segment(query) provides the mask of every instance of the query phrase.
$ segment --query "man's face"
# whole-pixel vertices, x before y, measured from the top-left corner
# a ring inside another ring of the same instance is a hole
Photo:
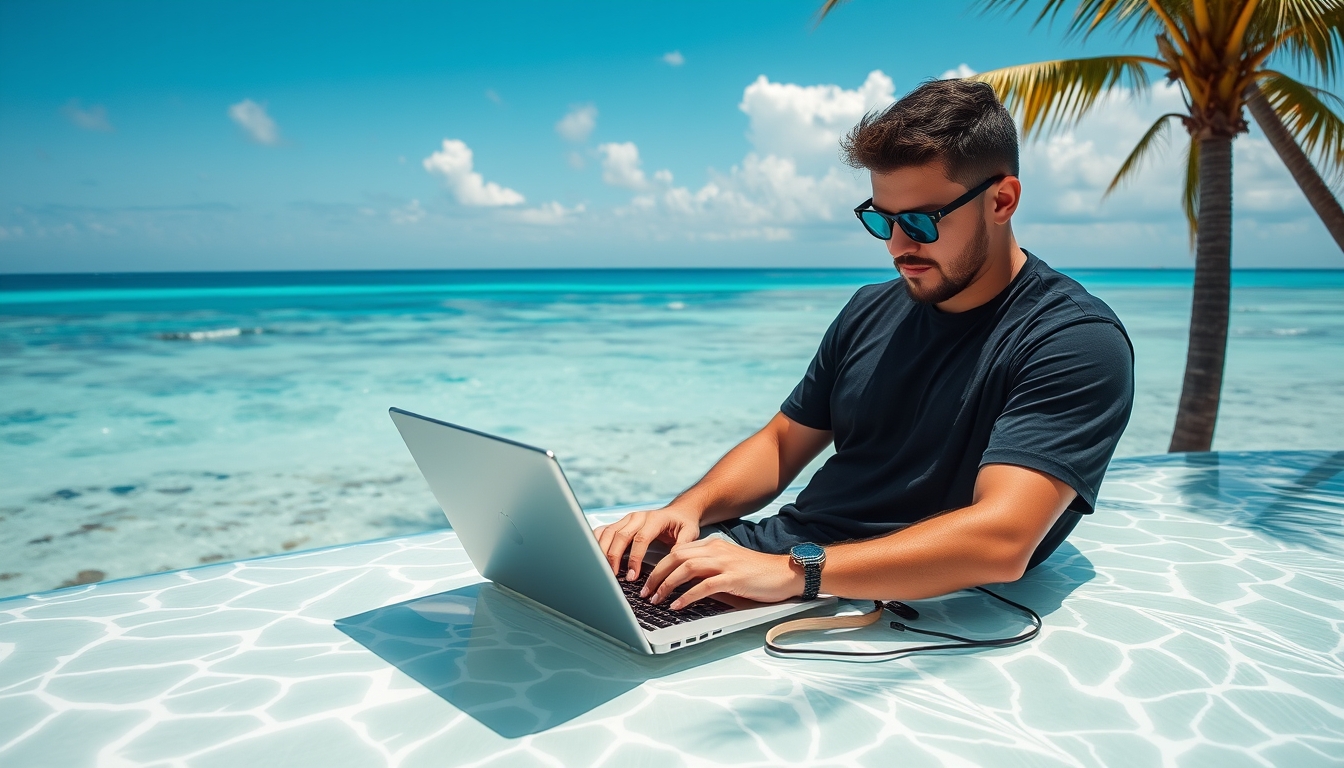
[[[919,243],[912,240],[898,227],[894,227],[893,237],[885,242],[894,264],[905,279],[908,293],[914,300],[924,303],[938,304],[962,292],[983,271],[989,254],[989,238],[983,194],[949,214],[938,223],[939,238],[933,243]],[[935,164],[900,169],[884,174],[872,172],[873,206],[883,211],[894,213],[913,211],[931,212],[941,208],[967,192],[967,187],[946,178],[942,166]]]

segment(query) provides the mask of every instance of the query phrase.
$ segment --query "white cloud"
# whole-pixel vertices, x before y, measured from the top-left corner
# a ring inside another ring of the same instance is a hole
[[[853,175],[837,167],[820,176],[801,174],[792,158],[749,153],[739,165],[735,165],[725,174],[712,172],[710,181],[694,192],[686,187],[672,187],[638,196],[632,200],[630,209],[658,208],[673,218],[698,220],[705,229],[701,236],[714,235],[717,239],[751,237],[782,240],[789,234],[788,227],[811,222],[835,220],[838,210],[852,206],[854,197],[864,191]]]
[[[598,151],[602,156],[603,181],[609,185],[635,190],[643,190],[649,187],[649,182],[642,170],[638,147],[632,142],[605,143],[598,146]],[[660,181],[666,179],[666,183],[670,183],[671,175],[669,171],[663,170],[655,174]]]
[[[485,182],[482,175],[473,171],[473,152],[464,142],[454,139],[443,139],[442,148],[422,160],[423,167],[430,173],[442,176],[447,186],[459,203],[464,205],[489,207],[518,205],[526,201],[522,194],[493,182]]]
[[[696,240],[785,240],[793,237],[795,227],[837,220],[867,194],[859,174],[841,166],[838,157],[838,141],[867,110],[893,100],[893,82],[880,71],[873,71],[857,89],[844,89],[837,85],[801,85],[772,82],[764,75],[746,87],[739,108],[749,116],[752,151],[725,173],[710,171],[708,182],[697,189],[674,186],[670,171],[658,171],[650,181],[642,170],[638,150],[633,143],[600,145],[605,182],[640,192],[620,213],[631,214],[658,209],[669,231]]]
[[[389,211],[389,215],[392,222],[399,225],[414,224],[419,222],[425,218],[426,212],[421,205],[418,199],[414,199],[407,205],[400,208],[394,208]]]
[[[484,94],[487,99],[498,106],[503,106],[503,98],[493,89],[486,89]]]
[[[882,71],[873,70],[858,89],[848,90],[836,85],[802,85],[772,82],[763,74],[745,89],[739,108],[749,116],[748,137],[758,153],[792,158],[808,171],[817,172],[835,164],[839,139],[853,127],[862,115],[873,108],[886,105],[894,100],[894,83]]]
[[[940,80],[953,79],[964,79],[977,74],[976,70],[972,69],[969,65],[963,62],[955,68],[944,71],[939,77]]]
[[[274,121],[267,113],[265,107],[249,99],[245,99],[241,102],[231,105],[228,109],[228,114],[231,119],[242,128],[253,141],[265,145],[272,146],[278,144],[280,139],[278,127]]]
[[[87,109],[82,108],[79,99],[72,99],[61,108],[61,113],[75,125],[85,130],[101,132],[112,132],[114,129],[108,120],[105,107],[101,105],[92,105]]]
[[[519,210],[516,214],[517,218],[529,224],[545,226],[554,226],[568,222],[585,211],[586,207],[583,203],[568,209],[557,201],[552,201],[535,208]]]
[[[1102,195],[1122,162],[1153,121],[1163,113],[1185,111],[1179,88],[1162,82],[1138,99],[1127,88],[1108,95],[1080,125],[1049,138],[1027,142],[1021,147],[1023,201],[1015,220],[1019,242],[1046,258],[1067,264],[1130,264],[1147,267],[1173,257],[1181,264],[1189,255],[1186,225],[1180,202],[1189,136],[1178,120],[1171,121],[1165,145],[1150,155],[1144,167],[1108,199]],[[1288,239],[1313,238],[1325,231],[1272,148],[1252,123],[1251,132],[1234,140],[1234,259],[1238,264],[1265,263],[1270,254],[1258,253],[1274,240],[1259,235],[1276,230]]]
[[[1155,217],[1177,221],[1182,217],[1179,205],[1187,133],[1177,120],[1170,124],[1166,146],[1149,158],[1145,167],[1105,201],[1102,195],[1125,158],[1159,114],[1184,110],[1179,88],[1164,82],[1154,87],[1148,97],[1136,99],[1129,89],[1118,89],[1102,98],[1095,110],[1078,126],[1045,138],[1026,141],[1021,148],[1021,167],[1024,189],[1019,221],[1153,221]],[[1245,137],[1237,141],[1238,147],[1246,141]]]
[[[556,132],[562,137],[569,141],[576,143],[585,142],[595,128],[598,112],[595,106],[591,104],[574,106],[555,126]]]
[[[678,49],[665,54],[661,57],[663,62],[674,67],[680,67],[685,63],[685,59]]]
[[[785,239],[799,228],[826,222],[846,222],[851,207],[868,195],[867,173],[844,168],[838,160],[838,140],[867,110],[887,104],[895,94],[890,78],[875,70],[859,88],[772,82],[763,76],[746,87],[739,107],[750,118],[752,150],[726,172],[711,172],[702,186],[674,186],[670,174],[647,176],[635,143],[601,144],[604,181],[638,193],[619,212],[659,211],[668,232],[700,240]],[[1077,226],[1076,248],[1089,248],[1101,225],[1162,229],[1161,248],[1183,238],[1183,219],[1179,206],[1182,154],[1187,137],[1178,122],[1172,125],[1170,150],[1135,177],[1132,184],[1103,201],[1102,193],[1126,155],[1156,116],[1182,107],[1179,90],[1159,84],[1147,98],[1135,101],[1126,90],[1108,96],[1093,115],[1077,128],[1022,145],[1024,200],[1017,222],[1046,238],[1056,244]],[[1279,211],[1295,198],[1273,152],[1256,136],[1237,140],[1238,210]],[[970,74],[968,65],[947,74]]]

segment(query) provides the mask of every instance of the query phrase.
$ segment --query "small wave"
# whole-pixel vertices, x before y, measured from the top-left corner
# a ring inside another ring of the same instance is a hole
[[[1289,328],[1249,329],[1234,329],[1231,335],[1247,338],[1259,338],[1292,337],[1317,334],[1318,332],[1306,327]]]
[[[156,334],[156,338],[163,340],[207,341],[226,338],[230,338],[245,335],[259,334],[263,333],[263,328],[245,328],[233,327],[207,330],[183,332],[167,332]]]

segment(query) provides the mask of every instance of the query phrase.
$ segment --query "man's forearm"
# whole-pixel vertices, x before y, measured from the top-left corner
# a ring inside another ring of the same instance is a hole
[[[923,599],[982,584],[1016,580],[1022,573],[1016,566],[1023,546],[1010,536],[999,535],[976,521],[984,516],[974,506],[947,513],[881,538],[829,546],[821,586],[822,592],[858,599]]]
[[[992,465],[983,468],[977,485],[976,499],[970,506],[938,515],[881,538],[828,546],[821,587],[823,592],[857,599],[923,599],[978,585],[1011,581],[1020,578],[1038,544],[1075,496],[1071,487],[1044,474],[1019,468]]]
[[[716,463],[703,479],[677,497],[673,504],[688,506],[700,512],[700,524],[706,525],[737,518],[755,512],[774,499],[829,442],[831,433],[802,427],[778,413],[767,426],[738,445]]]
[[[778,458],[778,445],[773,435],[766,430],[762,430],[741,443],[720,459],[700,481],[677,497],[674,504],[686,505],[699,510],[701,526],[732,519],[757,511],[779,494],[782,489]],[[791,478],[781,481],[786,485]]]

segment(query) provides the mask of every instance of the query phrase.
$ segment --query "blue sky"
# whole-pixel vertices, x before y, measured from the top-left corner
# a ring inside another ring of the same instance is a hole
[[[833,142],[865,108],[877,107],[929,77],[1057,57],[1115,52],[1143,45],[1107,38],[1065,44],[1058,31],[1030,30],[1029,20],[975,15],[966,3],[854,1],[814,28],[815,2],[679,3],[77,3],[0,1],[0,272],[165,270],[651,266],[885,266],[889,261],[848,212],[866,196],[866,175],[839,165]],[[1189,266],[1189,249],[1177,203],[1178,144],[1129,188],[1101,203],[1105,183],[1152,118],[1180,102],[1175,92],[1159,88],[1143,99],[1120,98],[1073,131],[1023,146],[1025,201],[1016,223],[1022,244],[1058,266]],[[1344,260],[1258,133],[1237,139],[1235,264],[1239,266],[1341,266]]]

